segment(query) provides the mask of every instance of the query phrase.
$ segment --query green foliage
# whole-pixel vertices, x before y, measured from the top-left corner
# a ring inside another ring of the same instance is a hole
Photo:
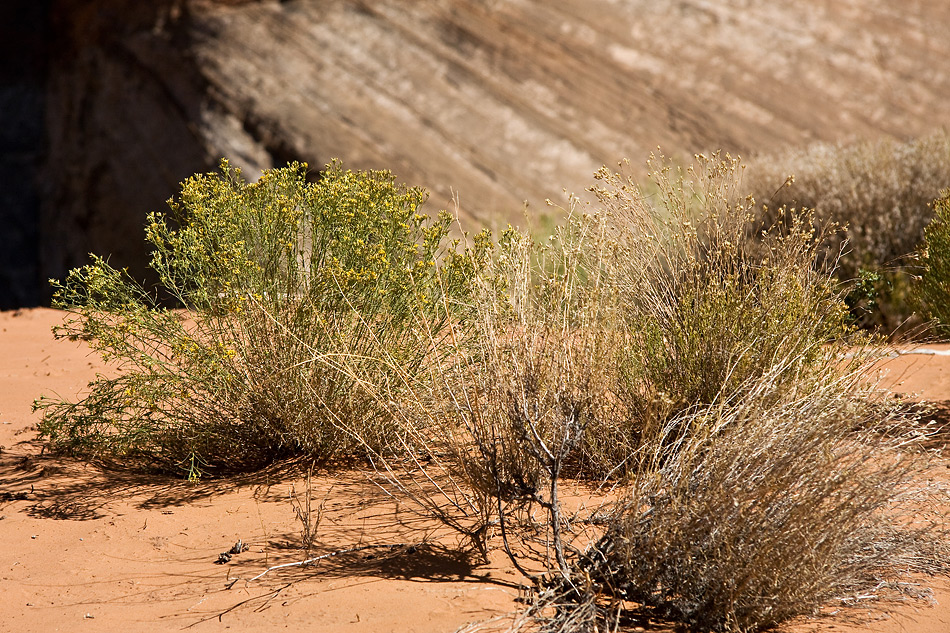
[[[931,317],[938,320],[944,327],[950,325],[950,189],[943,191],[940,196],[933,204],[934,215],[932,220],[925,230],[921,256],[923,269],[923,273],[919,288],[920,294]]]
[[[224,161],[219,173],[196,175],[183,183],[180,196],[169,202],[171,215],[151,214],[145,235],[154,252],[150,263],[162,283],[154,295],[99,257],[55,285],[55,305],[70,312],[57,337],[83,338],[107,360],[115,363],[117,378],[99,377],[79,402],[45,398],[35,404],[44,414],[40,429],[53,447],[91,457],[197,474],[255,468],[287,454],[304,454],[319,459],[350,455],[358,444],[353,433],[377,446],[386,442],[389,420],[378,404],[380,393],[396,394],[434,350],[430,343],[445,331],[448,306],[463,319],[471,277],[490,251],[490,238],[480,234],[471,250],[462,252],[447,240],[451,219],[445,212],[433,221],[418,211],[426,196],[421,190],[399,186],[389,172],[353,172],[331,163],[316,183],[307,183],[305,164],[265,171],[257,182],[249,183]],[[156,295],[173,298],[183,309],[162,308]],[[377,360],[384,355],[399,362],[401,374]],[[361,367],[362,383],[353,378],[352,366]]]

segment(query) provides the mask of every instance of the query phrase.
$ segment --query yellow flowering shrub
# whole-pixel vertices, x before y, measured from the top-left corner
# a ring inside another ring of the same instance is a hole
[[[388,413],[379,404],[406,387],[407,378],[433,353],[451,313],[456,322],[465,318],[470,279],[488,256],[492,242],[487,234],[478,235],[470,249],[448,239],[452,219],[445,211],[433,219],[420,212],[426,192],[400,185],[388,171],[350,172],[334,161],[311,183],[303,163],[264,172],[256,182],[248,182],[224,160],[218,173],[194,175],[182,184],[180,195],[169,201],[170,214],[151,213],[144,233],[153,250],[150,264],[160,280],[157,288],[146,288],[98,256],[55,285],[55,305],[68,311],[57,337],[83,338],[118,369],[114,378],[97,377],[79,402],[43,397],[34,405],[44,412],[40,430],[54,448],[96,459],[122,460],[165,471],[181,470],[189,475],[256,468],[285,455],[305,454],[318,460],[352,455],[368,443],[375,449],[389,441]]]

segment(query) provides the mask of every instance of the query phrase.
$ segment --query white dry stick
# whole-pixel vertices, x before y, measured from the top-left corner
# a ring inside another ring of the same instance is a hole
[[[247,581],[249,583],[257,580],[272,571],[279,569],[300,566],[306,566],[314,563],[320,560],[333,557],[340,555],[357,552],[370,549],[392,549],[411,545],[407,543],[396,543],[398,544],[380,545],[366,545],[334,551],[329,553],[307,559],[303,561],[282,564],[270,567]]]

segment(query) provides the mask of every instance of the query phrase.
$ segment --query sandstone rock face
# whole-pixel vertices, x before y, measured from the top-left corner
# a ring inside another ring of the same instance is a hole
[[[180,180],[211,165],[198,122],[207,86],[190,57],[188,24],[180,4],[164,1],[137,2],[126,0],[53,0],[51,11],[51,54],[48,71],[46,112],[48,147],[42,183],[41,237],[39,255],[41,278],[61,277],[71,268],[85,263],[90,252],[109,257],[113,264],[141,275],[147,258],[143,230],[146,213],[163,208],[166,199],[173,194]]]
[[[138,273],[146,257],[141,228],[147,211],[161,209],[181,179],[227,156],[250,173],[294,159],[307,160],[315,169],[336,156],[353,168],[389,168],[403,181],[428,187],[434,207],[451,207],[455,197],[470,227],[520,219],[524,200],[542,214],[546,197],[563,203],[562,188],[582,193],[594,169],[627,156],[639,164],[658,144],[667,155],[722,149],[747,155],[820,140],[919,135],[950,122],[950,4],[942,0],[805,0],[787,4],[764,0],[685,0],[673,3],[644,0],[316,0],[261,1],[165,0],[50,0],[49,60],[45,67],[46,142],[38,196],[40,203],[38,278],[61,276],[93,250]]]

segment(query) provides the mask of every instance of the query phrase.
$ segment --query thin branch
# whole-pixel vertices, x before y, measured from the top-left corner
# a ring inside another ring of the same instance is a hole
[[[275,590],[258,596],[252,597],[242,601],[216,614],[199,620],[188,625],[182,628],[187,629],[216,618],[220,623],[224,615],[248,603],[262,598],[267,597],[267,601],[271,600],[287,588],[293,583],[288,583]],[[231,582],[228,586],[229,589],[235,583]]]
[[[387,549],[391,550],[400,547],[407,547],[412,544],[406,543],[398,543],[385,545],[379,544],[371,544],[338,550],[325,554],[307,559],[303,561],[282,564],[270,567],[256,576],[248,580],[247,583],[254,582],[268,573],[275,570],[292,567],[310,565],[320,560],[346,554],[353,553],[370,549]]]

